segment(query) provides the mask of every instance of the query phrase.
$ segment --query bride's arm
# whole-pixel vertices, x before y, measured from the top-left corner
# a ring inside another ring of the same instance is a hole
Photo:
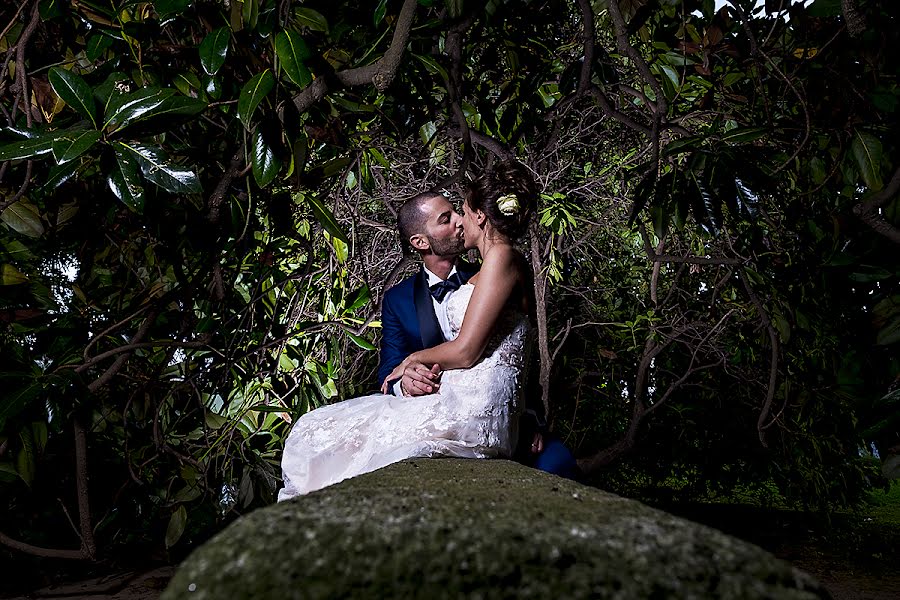
[[[494,247],[485,259],[480,271],[476,285],[466,311],[461,330],[457,338],[434,347],[413,353],[407,360],[415,360],[428,365],[438,364],[442,369],[466,368],[473,365],[483,354],[494,326],[516,285],[519,279],[519,273],[516,250],[509,246],[503,245]]]

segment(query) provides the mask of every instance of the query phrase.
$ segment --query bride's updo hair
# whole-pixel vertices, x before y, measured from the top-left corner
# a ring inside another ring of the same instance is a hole
[[[468,184],[466,192],[466,200],[471,210],[481,210],[497,231],[512,239],[520,238],[527,230],[528,225],[537,205],[537,185],[530,171],[518,161],[504,161],[495,165],[492,169]]]

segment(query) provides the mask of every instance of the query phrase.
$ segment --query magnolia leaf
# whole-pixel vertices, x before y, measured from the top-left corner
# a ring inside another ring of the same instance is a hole
[[[257,128],[253,135],[252,142],[252,169],[254,177],[260,188],[264,187],[274,180],[281,168],[281,162],[275,153],[274,149],[267,143],[264,136],[261,131],[261,128]]]
[[[196,74],[190,72],[178,73],[173,79],[172,82],[176,89],[186,96],[194,98],[197,97],[198,93],[202,88],[202,84]]]
[[[723,134],[720,139],[725,142],[733,144],[739,144],[757,140],[767,134],[768,129],[764,127],[740,127],[728,131]]]
[[[168,18],[184,11],[190,6],[193,0],[154,0],[154,8],[159,16],[161,21],[165,21]]]
[[[304,63],[312,56],[302,36],[292,31],[282,31],[275,36],[275,51],[285,73],[294,84],[300,87],[306,87],[311,81],[311,73]]]
[[[112,169],[107,179],[108,185],[116,197],[137,214],[142,214],[144,205],[144,189],[138,172],[139,168],[136,159],[119,144],[115,151],[117,162],[117,168]]]
[[[888,323],[877,332],[876,337],[876,344],[884,346],[894,344],[900,342],[900,315]]]
[[[204,110],[208,105],[205,101],[191,97],[174,95],[167,98],[157,107],[139,118],[142,120],[164,116],[192,116],[198,114]]]
[[[17,141],[0,147],[0,162],[12,160],[17,160],[28,159],[51,153],[53,138],[48,137],[36,137]]]
[[[231,33],[229,27],[224,26],[207,35],[199,46],[201,65],[204,71],[209,75],[215,75],[226,60]]]
[[[376,350],[376,347],[366,339],[362,337],[349,332],[346,333],[354,343],[356,345],[362,349],[369,351]]]
[[[867,187],[872,191],[879,191],[883,186],[880,171],[880,166],[882,155],[882,144],[874,135],[860,131],[856,131],[851,147],[851,151],[855,159],[862,178]]]
[[[52,147],[52,152],[58,164],[61,165],[70,161],[76,158],[95,145],[102,135],[100,131],[96,130],[82,130],[78,131],[60,132],[65,134],[53,140]]]
[[[336,220],[332,212],[317,198],[311,195],[306,195],[305,198],[309,204],[316,218],[327,232],[342,242],[347,243],[348,239],[346,235]]]
[[[23,274],[14,266],[10,264],[3,264],[0,268],[0,286],[16,285],[28,282],[28,278]]]
[[[184,505],[179,505],[170,518],[167,528],[165,538],[165,542],[166,548],[170,548],[178,542],[184,532],[187,520],[187,512]]]
[[[44,228],[37,208],[23,199],[6,208],[0,215],[0,219],[14,230],[29,237],[37,238],[44,234]]]
[[[294,12],[294,16],[299,23],[314,31],[318,31],[327,33],[329,29],[327,21],[322,14],[312,9],[306,8],[297,8]]]
[[[256,28],[258,22],[259,10],[259,0],[243,0],[242,5],[242,19],[244,24],[251,30]]]
[[[104,51],[108,49],[113,44],[114,39],[108,35],[103,33],[97,33],[88,37],[85,50],[85,54],[87,59],[92,62],[100,58]]]
[[[160,148],[133,142],[126,143],[120,142],[118,146],[130,152],[136,160],[145,178],[162,188],[173,193],[195,193],[201,191],[200,183],[195,173],[191,170],[170,162],[166,153]]]
[[[78,75],[68,70],[58,67],[54,67],[49,70],[48,77],[50,83],[57,95],[84,117],[91,121],[93,125],[97,127],[96,108],[91,87]]]
[[[121,96],[109,104],[109,111],[105,117],[104,128],[110,125],[121,130],[126,127],[132,122],[152,116],[163,104],[165,100],[174,95],[175,91],[171,89],[149,88],[143,88],[134,92]]]
[[[55,189],[67,181],[76,174],[81,165],[81,161],[70,161],[64,164],[52,166],[47,177],[44,181],[40,189],[49,191]]]
[[[22,446],[18,452],[16,464],[16,471],[25,483],[30,487],[33,482],[36,468],[35,457],[32,433],[30,429],[24,428],[19,430],[19,436]]]
[[[383,21],[386,12],[386,8],[387,0],[380,0],[374,12],[373,17],[373,22],[376,27]]]
[[[238,116],[244,126],[248,128],[253,114],[261,101],[274,87],[275,80],[271,71],[267,69],[252,78],[251,80],[246,83],[240,93],[238,104]]]

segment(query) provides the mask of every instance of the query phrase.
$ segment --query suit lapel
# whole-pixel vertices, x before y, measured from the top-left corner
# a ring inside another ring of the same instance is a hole
[[[422,343],[424,348],[429,348],[438,345],[444,341],[440,326],[434,311],[434,307],[428,285],[427,276],[424,270],[420,270],[415,282],[414,296],[416,312]]]

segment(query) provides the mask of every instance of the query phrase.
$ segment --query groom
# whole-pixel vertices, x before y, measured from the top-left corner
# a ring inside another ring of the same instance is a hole
[[[458,259],[464,248],[462,218],[442,194],[426,191],[405,202],[398,213],[398,225],[402,241],[409,244],[422,258],[423,266],[418,273],[404,280],[386,292],[382,305],[382,339],[378,375],[379,387],[395,367],[413,352],[438,345],[451,337],[446,307],[448,298],[477,272],[477,267]],[[577,477],[577,466],[571,453],[561,442],[544,431],[543,420],[530,408],[520,422],[520,443],[516,458],[539,469],[569,478]],[[421,363],[408,364],[400,379],[388,381],[388,390],[395,395],[415,396],[438,392],[440,388],[440,373],[438,364],[431,368]]]

